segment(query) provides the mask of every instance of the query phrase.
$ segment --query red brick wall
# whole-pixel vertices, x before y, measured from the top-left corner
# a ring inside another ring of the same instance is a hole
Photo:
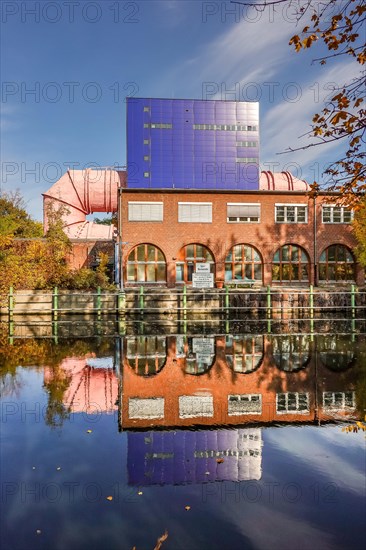
[[[314,282],[314,200],[305,194],[286,192],[248,192],[240,193],[173,191],[175,192],[152,192],[124,189],[122,195],[122,241],[129,243],[123,246],[124,263],[133,247],[142,243],[150,243],[160,248],[164,254],[167,262],[168,286],[175,286],[175,262],[181,248],[189,243],[199,243],[209,248],[213,255],[216,263],[216,278],[224,278],[224,263],[227,252],[233,245],[241,243],[253,245],[260,252],[264,265],[263,285],[271,284],[271,264],[274,253],[282,245],[291,243],[302,246],[308,254],[311,262],[311,282]],[[331,244],[343,244],[353,249],[356,243],[350,224],[321,224],[321,207],[324,197],[319,196],[316,200],[316,218],[317,262],[322,251]],[[128,222],[128,201],[162,201],[164,205],[164,222]],[[212,212],[213,223],[178,223],[178,202],[212,202]],[[228,202],[261,203],[261,223],[227,223],[227,206]],[[308,204],[308,223],[297,224],[275,223],[275,203]],[[357,284],[364,284],[364,272],[357,269]]]

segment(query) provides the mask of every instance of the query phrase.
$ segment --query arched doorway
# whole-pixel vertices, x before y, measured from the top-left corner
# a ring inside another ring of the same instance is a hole
[[[176,281],[179,283],[192,283],[192,276],[196,269],[196,265],[199,263],[209,263],[211,273],[214,273],[215,267],[214,257],[208,248],[201,244],[193,243],[187,245],[180,250],[176,264]]]

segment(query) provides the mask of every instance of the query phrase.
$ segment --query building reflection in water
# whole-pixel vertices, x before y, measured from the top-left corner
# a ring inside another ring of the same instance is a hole
[[[135,486],[164,483],[199,483],[221,480],[239,481],[261,479],[262,426],[275,423],[319,423],[328,421],[359,419],[356,409],[360,409],[359,382],[359,369],[351,368],[364,360],[357,353],[358,345],[350,346],[349,337],[338,335],[321,335],[317,336],[282,334],[278,335],[168,336],[128,336],[116,340],[116,356],[99,357],[97,352],[63,358],[57,368],[45,367],[45,387],[52,398],[50,411],[57,413],[60,409],[55,401],[59,392],[51,390],[63,381],[62,403],[66,412],[117,412],[119,430],[128,430],[128,481]]]
[[[307,335],[273,335],[263,336],[244,335],[240,336],[194,337],[178,336],[166,337],[166,357],[161,356],[163,345],[156,337],[141,336],[141,349],[149,349],[149,354],[144,357],[139,354],[139,361],[146,365],[148,358],[155,357],[154,376],[146,376],[147,369],[137,369],[135,360],[128,353],[123,363],[122,429],[160,427],[175,427],[228,425],[232,426],[251,423],[288,422],[317,422],[346,417],[353,413],[356,407],[354,373],[349,368],[355,361],[354,352],[350,353],[338,341],[336,337],[321,336],[318,340]],[[334,357],[339,351],[339,359],[336,370]],[[157,357],[160,357],[160,369],[157,373]],[[129,336],[125,347],[129,350]]]

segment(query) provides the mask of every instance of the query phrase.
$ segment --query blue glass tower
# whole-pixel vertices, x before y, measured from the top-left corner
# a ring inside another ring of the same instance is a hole
[[[255,190],[259,188],[259,102],[244,102],[213,100],[127,98],[127,157],[128,187],[133,188],[160,189],[166,188],[211,190],[215,189],[240,190]]]

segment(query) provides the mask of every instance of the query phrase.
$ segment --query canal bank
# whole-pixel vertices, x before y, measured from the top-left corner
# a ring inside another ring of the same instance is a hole
[[[366,289],[352,285],[341,287],[305,287],[289,288],[281,287],[239,288],[228,286],[222,288],[196,289],[185,286],[174,289],[158,287],[153,288],[141,286],[129,287],[122,291],[106,291],[99,288],[93,291],[63,290],[56,288],[48,290],[25,290],[15,291],[10,287],[8,295],[1,298],[0,317],[4,320],[20,315],[50,315],[56,320],[63,315],[95,315],[99,317],[111,314],[127,316],[181,317],[185,318],[216,315],[234,316],[242,318],[274,319],[299,318],[320,318],[327,312],[342,313],[345,317],[364,318],[366,309]]]

